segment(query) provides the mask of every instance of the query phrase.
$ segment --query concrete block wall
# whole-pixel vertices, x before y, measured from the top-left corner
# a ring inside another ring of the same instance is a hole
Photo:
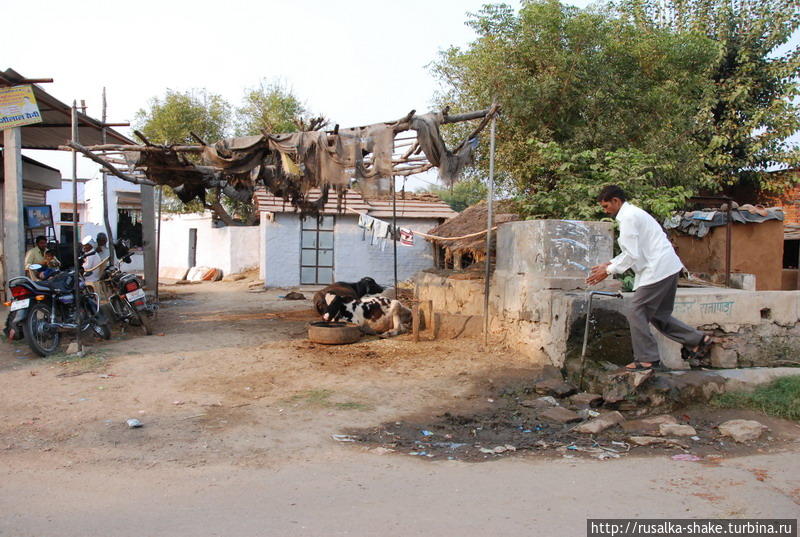
[[[420,300],[432,300],[434,311],[457,315],[464,315],[483,316],[484,279],[472,280],[453,279],[434,273],[421,272],[415,277],[416,297]]]
[[[261,218],[261,230],[264,246],[261,263],[264,267],[264,281],[266,287],[293,287],[299,285],[300,273],[301,237],[301,223],[297,215],[286,213],[276,213],[271,221],[266,218]]]
[[[334,281],[356,281],[368,275],[383,285],[393,285],[394,275],[392,242],[387,240],[384,248],[370,243],[371,232],[364,233],[357,225],[357,216],[339,215],[335,219],[334,234]],[[264,256],[262,260],[263,278],[267,287],[296,287],[300,284],[301,222],[298,215],[291,213],[276,213],[272,221],[262,215],[261,231]],[[433,252],[430,243],[416,235],[412,246],[397,245],[398,265],[398,281],[413,277],[418,271],[433,267]],[[398,226],[417,231],[426,232],[437,224],[438,220],[397,218]]]
[[[357,226],[357,217],[346,215],[336,217],[334,240],[334,276],[336,281],[356,281],[365,276],[370,276],[383,285],[393,285],[394,278],[392,242],[387,240],[384,249],[370,243],[371,232],[366,232]],[[432,246],[421,237],[415,236],[413,246],[397,245],[398,269],[398,281],[403,281],[410,278],[420,271],[434,266]],[[398,226],[408,228],[414,231],[426,232],[438,224],[436,220],[397,218]]]

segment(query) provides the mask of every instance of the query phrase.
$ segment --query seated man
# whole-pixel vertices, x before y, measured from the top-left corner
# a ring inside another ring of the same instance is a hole
[[[28,275],[35,278],[37,276],[28,269],[33,264],[45,265],[45,253],[47,245],[47,241],[46,237],[40,235],[35,238],[34,247],[28,250],[26,253],[24,261],[24,268],[28,273]]]

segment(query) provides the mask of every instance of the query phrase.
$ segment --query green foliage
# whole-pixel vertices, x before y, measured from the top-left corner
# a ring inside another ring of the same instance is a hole
[[[191,136],[192,132],[207,142],[212,143],[231,134],[233,125],[231,119],[231,106],[219,95],[209,93],[204,89],[197,89],[181,92],[168,89],[163,98],[153,97],[148,103],[148,107],[137,111],[135,118],[135,125],[152,143],[163,144],[197,144],[196,140]]]
[[[531,140],[530,144],[538,156],[537,161],[527,167],[539,180],[539,184],[529,188],[520,198],[523,215],[529,218],[543,218],[555,216],[586,220],[598,219],[606,216],[595,199],[603,185],[615,183],[623,186],[633,203],[662,218],[667,216],[684,202],[689,193],[686,187],[661,185],[655,178],[660,174],[667,173],[671,165],[635,149],[622,149],[611,151],[596,149],[574,152],[554,142],[544,143]]]
[[[712,401],[716,406],[727,408],[748,408],[760,411],[766,414],[792,420],[800,421],[800,376],[791,376],[777,379],[768,385],[756,388],[752,393],[740,392],[731,392],[719,395]]]
[[[242,107],[237,108],[238,123],[236,132],[240,135],[257,135],[265,131],[269,133],[282,133],[298,131],[297,122],[305,119],[308,114],[307,110],[290,89],[277,81],[269,82],[262,80],[257,88],[251,88],[245,91]]]
[[[681,204],[685,197],[705,188],[716,192],[724,184],[758,175],[763,185],[766,175],[753,170],[770,162],[793,163],[784,139],[797,128],[798,118],[790,97],[796,96],[797,54],[771,59],[768,54],[789,37],[782,25],[797,26],[793,18],[788,24],[784,5],[774,20],[764,11],[750,13],[757,18],[748,23],[722,24],[724,0],[673,1],[675,17],[686,19],[707,17],[715,31],[701,31],[698,24],[657,23],[659,2],[639,2],[616,6],[608,4],[581,9],[550,0],[526,1],[518,14],[506,5],[488,5],[467,20],[478,36],[467,48],[450,47],[430,67],[443,86],[435,100],[455,112],[483,107],[496,99],[503,109],[497,136],[497,179],[518,195],[530,216],[581,218],[597,217],[593,199],[601,185],[614,182],[628,189],[639,204],[661,216]],[[745,4],[776,4],[770,0],[745,0]],[[737,51],[736,61],[725,60],[733,46]],[[480,166],[486,170],[486,156],[481,154]]]
[[[260,134],[265,130],[271,133],[295,132],[299,125],[310,121],[306,109],[290,90],[278,82],[269,83],[262,80],[258,87],[245,90],[242,107],[236,108],[236,122],[232,114],[233,107],[222,97],[201,88],[182,92],[168,89],[163,97],[155,97],[149,100],[147,107],[139,110],[135,118],[135,125],[151,142],[159,144],[197,144],[191,132],[209,144],[235,134],[242,136]],[[231,215],[247,222],[254,216],[252,203],[233,200],[220,195],[216,190],[208,192],[206,206],[197,200],[184,204],[175,195],[170,187],[164,187],[164,211],[173,212],[194,213],[210,208],[225,221],[232,221]]]
[[[767,0],[668,0],[661,2],[644,2],[640,0],[627,0],[619,5],[619,12],[644,32],[659,29],[705,36],[713,41],[716,53],[708,69],[708,86],[698,105],[693,139],[699,148],[705,169],[701,185],[712,189],[742,181],[752,183],[768,192],[779,193],[784,185],[766,170],[774,164],[797,165],[800,161],[800,151],[786,140],[800,128],[798,77],[800,73],[800,47],[783,53],[782,48],[800,26],[800,2]]]
[[[430,186],[417,191],[435,193],[454,210],[460,212],[472,205],[487,198],[487,187],[479,178],[471,178],[460,181],[454,184],[452,188],[448,188],[439,186]]]

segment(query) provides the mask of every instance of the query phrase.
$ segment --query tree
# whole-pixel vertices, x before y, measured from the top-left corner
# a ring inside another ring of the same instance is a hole
[[[213,94],[204,89],[181,92],[168,90],[163,98],[155,97],[149,101],[148,108],[139,110],[136,115],[135,125],[151,142],[161,144],[196,144],[197,140],[193,134],[209,145],[236,133],[240,136],[290,132],[300,130],[315,130],[324,126],[327,121],[323,118],[310,116],[306,108],[291,91],[278,82],[270,83],[261,80],[259,87],[245,90],[242,106],[237,108],[234,122],[232,111],[233,107],[219,95]],[[197,212],[207,209],[213,211],[225,224],[253,223],[257,214],[251,201],[239,201],[223,195],[219,189],[208,192],[204,203],[196,200],[186,204],[181,203],[169,187],[165,187],[166,209],[176,212]]]
[[[135,125],[151,142],[165,145],[176,144],[193,144],[197,142],[190,133],[194,133],[204,140],[213,142],[231,135],[233,128],[231,117],[231,106],[219,95],[210,93],[203,89],[188,90],[183,92],[168,89],[163,98],[153,97],[148,101],[148,108],[139,110],[135,117]]]
[[[479,178],[474,178],[465,179],[454,184],[452,188],[448,188],[434,185],[420,189],[419,192],[429,192],[437,195],[454,210],[460,212],[472,205],[486,198],[487,194],[487,187]]]
[[[800,161],[800,152],[786,140],[800,129],[800,108],[798,104],[798,76],[800,72],[800,46],[786,52],[780,52],[800,26],[800,3],[796,0],[667,0],[655,3],[625,0],[619,7],[620,14],[629,18],[643,33],[655,28],[678,32],[689,32],[705,36],[713,41],[717,51],[709,70],[710,89],[700,103],[694,137],[702,150],[704,165],[703,186],[712,189],[743,182],[751,183],[758,189],[773,193],[784,186],[768,169],[776,165],[797,165]]]
[[[167,145],[193,144],[198,143],[193,134],[210,144],[231,135],[233,124],[231,117],[231,106],[220,95],[212,94],[203,89],[186,90],[182,92],[168,89],[163,98],[154,97],[149,100],[147,108],[140,109],[135,115],[135,126],[152,143]],[[185,204],[180,201],[169,186],[164,186],[165,210],[172,212],[200,212],[205,209],[211,210],[227,224],[235,223],[233,218],[221,203],[221,194],[217,191],[208,193],[206,202],[195,200]]]
[[[275,134],[299,131],[300,126],[305,126],[311,119],[308,111],[301,101],[283,84],[277,81],[269,82],[262,80],[256,88],[251,88],[245,91],[242,107],[237,108],[238,125],[237,132],[241,135],[256,135],[266,132]]]
[[[634,18],[634,7],[605,5],[584,9],[562,5],[556,0],[538,0],[524,3],[518,15],[506,5],[485,6],[481,12],[470,16],[468,23],[477,32],[477,39],[464,49],[454,47],[442,52],[431,68],[443,85],[436,101],[456,111],[483,106],[496,98],[504,109],[498,126],[497,157],[498,179],[519,195],[530,216],[585,218],[600,216],[593,198],[603,183],[616,182],[635,192],[641,203],[662,214],[682,204],[685,197],[703,188],[714,190],[727,179],[715,165],[716,160],[728,163],[742,175],[743,160],[734,165],[721,156],[719,140],[708,139],[708,115],[714,107],[717,83],[713,73],[720,60],[720,43],[709,33],[690,28],[653,23],[655,8],[639,6]],[[772,122],[776,138],[785,139],[797,117],[781,112],[782,120]],[[760,83],[783,84],[786,96],[795,85],[774,74]],[[771,100],[771,111],[785,111],[790,104],[780,98]],[[730,118],[744,110],[729,96],[721,100],[732,105]],[[755,122],[740,129],[753,138]],[[793,71],[784,65],[779,75]],[[776,28],[774,42],[781,40]],[[485,156],[478,162],[485,169]],[[762,27],[773,24],[762,19]]]

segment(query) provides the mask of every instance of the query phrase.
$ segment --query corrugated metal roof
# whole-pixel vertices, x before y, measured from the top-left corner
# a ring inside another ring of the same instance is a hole
[[[447,204],[435,195],[421,196],[407,193],[407,199],[396,199],[396,205],[397,217],[404,218],[447,219],[459,214],[450,208]],[[392,217],[392,199],[385,200],[365,199],[359,192],[348,189],[342,202],[342,208],[345,213],[350,209],[378,218]],[[260,211],[291,213],[296,211],[295,207],[281,198],[268,193],[263,187],[256,189],[255,196]],[[322,212],[324,214],[338,214],[336,196],[332,193]],[[321,194],[320,189],[312,189],[309,194],[309,200],[313,201],[320,198]]]
[[[784,224],[784,240],[800,240],[800,224]]]
[[[71,138],[71,107],[55,98],[39,86],[33,83],[34,95],[42,117],[42,123],[22,126],[22,149],[57,149],[61,145],[66,144]],[[80,112],[78,112],[78,140],[83,146],[102,144],[102,122]],[[20,81],[26,78],[12,69],[8,69],[4,72],[0,72],[0,87],[16,85]],[[113,144],[133,144],[136,143],[111,128],[106,128],[107,142]],[[4,142],[0,136],[0,146]]]

